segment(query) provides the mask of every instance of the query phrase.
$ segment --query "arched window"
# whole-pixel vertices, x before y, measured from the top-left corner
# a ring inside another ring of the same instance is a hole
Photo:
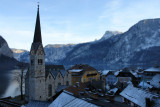
[[[48,96],[51,97],[52,95],[52,85],[50,83],[48,86]]]

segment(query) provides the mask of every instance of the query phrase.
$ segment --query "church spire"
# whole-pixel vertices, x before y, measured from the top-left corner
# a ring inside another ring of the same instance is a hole
[[[35,30],[33,43],[42,43],[41,32],[40,22],[39,11],[39,4],[38,2],[38,7],[37,16]]]

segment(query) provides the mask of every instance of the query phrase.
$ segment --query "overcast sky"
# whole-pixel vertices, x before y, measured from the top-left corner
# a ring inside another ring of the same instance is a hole
[[[123,32],[127,31],[130,27],[139,21],[143,19],[151,19],[160,17],[160,0],[39,0],[40,4],[40,14],[42,37],[44,46],[48,44],[59,44],[76,43],[80,43],[89,41],[93,41],[102,37],[106,30],[116,31],[115,30]],[[30,50],[30,47],[33,40],[36,19],[37,9],[37,0],[0,0],[0,34],[8,43],[10,48],[25,49]]]

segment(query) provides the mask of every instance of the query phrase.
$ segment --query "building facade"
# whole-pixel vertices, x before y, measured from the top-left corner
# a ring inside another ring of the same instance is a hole
[[[45,53],[43,47],[41,33],[40,21],[39,10],[39,4],[38,7],[37,16],[35,30],[33,42],[31,46],[30,55],[30,63],[29,68],[26,74],[25,81],[25,97],[26,101],[32,100],[45,101],[49,99],[51,97],[55,95],[55,90],[61,85],[71,85],[71,74],[70,74],[63,69],[56,69],[60,67],[58,67],[54,65],[51,65],[50,69],[48,70],[45,68],[49,66],[46,66],[45,63]]]
[[[100,75],[98,71],[94,68],[86,64],[85,65],[79,64],[80,65],[76,65],[70,68],[68,71],[72,76],[72,84],[76,84],[76,82],[82,82],[83,83],[88,82],[94,80],[98,81],[99,79],[100,81]]]

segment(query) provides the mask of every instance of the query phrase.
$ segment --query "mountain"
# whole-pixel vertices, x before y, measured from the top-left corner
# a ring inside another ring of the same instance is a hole
[[[97,68],[106,68],[110,69],[121,68],[129,66],[140,66],[144,67],[153,66],[155,63],[160,64],[160,58],[159,60],[160,54],[159,55],[160,49],[160,19],[149,19],[147,20],[143,20],[139,22],[130,28],[128,31],[121,34],[115,35],[117,36],[112,36],[104,41],[93,44],[88,43],[84,44],[81,45],[77,47],[70,53],[68,55],[62,62],[66,64],[86,63],[94,66]]]
[[[15,59],[14,59],[12,50],[10,49],[7,43],[3,37],[1,35],[0,38],[0,69],[10,69],[15,67],[18,63],[19,62]]]
[[[52,45],[48,45],[44,47],[45,52],[46,56],[45,62],[46,60],[47,63],[51,63],[56,64],[60,62],[58,61],[60,61],[67,57],[68,56],[66,56],[68,52],[69,52],[74,48],[75,44],[56,44]]]
[[[2,55],[12,58],[13,57],[13,53],[10,48],[9,48],[7,43],[3,37],[1,35],[0,38],[0,57]]]
[[[15,48],[11,49],[13,53],[13,57],[18,60],[20,60],[20,56],[21,56],[27,52],[29,52],[27,50],[19,49],[13,49]]]
[[[125,33],[114,31],[106,31],[102,38],[99,40],[91,42],[78,44],[70,45],[59,44],[55,45],[48,45],[43,49],[45,49],[46,57],[46,62],[48,63],[59,64],[63,64],[67,66],[77,64],[89,64],[94,67],[100,69],[98,68],[105,69],[117,69],[130,66],[135,67],[139,66],[144,68],[148,67],[153,66],[156,64],[160,64],[160,20],[159,18],[157,19],[150,19],[142,20],[137,23],[131,27],[128,31],[124,32]]]
[[[122,32],[116,31],[106,31],[105,33],[99,41],[102,41],[108,39],[113,36],[115,36],[119,34],[122,34]]]

